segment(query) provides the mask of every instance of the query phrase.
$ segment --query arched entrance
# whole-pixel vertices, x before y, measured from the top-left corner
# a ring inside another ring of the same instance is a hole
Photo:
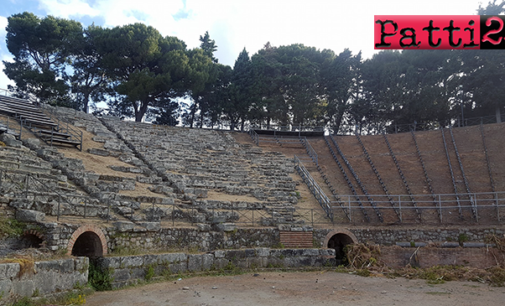
[[[105,236],[100,228],[92,225],[87,225],[81,227],[74,232],[71,238],[67,247],[67,254],[77,256],[84,256],[94,258],[100,257],[107,254],[107,242]]]
[[[43,244],[44,246],[44,235],[40,233],[35,230],[26,230],[21,238],[21,247],[24,248],[38,248],[42,247]]]
[[[95,258],[103,256],[103,251],[100,239],[94,232],[85,232],[79,236],[75,242],[70,255],[77,256],[84,256],[92,258]]]
[[[345,263],[345,254],[344,250],[345,246],[351,244],[358,243],[356,236],[347,230],[335,230],[327,234],[325,239],[324,246],[334,249],[336,254],[336,265],[340,265]]]

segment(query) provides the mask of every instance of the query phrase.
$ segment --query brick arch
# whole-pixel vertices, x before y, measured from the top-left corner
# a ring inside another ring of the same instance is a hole
[[[31,237],[35,237],[35,240],[40,239],[40,245],[36,246],[35,247],[45,247],[46,245],[45,235],[42,233],[34,229],[28,229],[30,230],[25,230],[23,234],[23,238],[28,239],[32,241],[28,247],[34,247],[32,244],[33,242],[33,238]],[[36,241],[36,243],[39,243],[39,241]]]
[[[338,234],[342,234],[346,235],[351,238],[351,239],[355,244],[358,243],[358,239],[357,238],[353,233],[348,230],[344,229],[335,229],[327,234],[324,241],[323,247],[328,247],[328,243],[332,237]]]
[[[107,240],[101,228],[97,226],[93,225],[84,225],[80,227],[72,234],[72,235],[67,246],[67,255],[71,255],[75,243],[80,236],[85,233],[92,233],[99,237],[102,249],[102,254],[105,255],[108,253],[107,242]]]
[[[42,240],[45,240],[45,235],[36,230],[32,229],[28,230],[24,230],[26,231],[22,234],[25,235],[33,235]]]

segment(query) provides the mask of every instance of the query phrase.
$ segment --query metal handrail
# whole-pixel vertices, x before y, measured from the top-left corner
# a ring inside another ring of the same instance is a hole
[[[18,183],[4,170],[0,170],[0,187],[4,179],[4,178],[17,185],[19,191],[25,195],[25,197],[28,197],[28,194],[38,195],[39,194],[50,194],[54,195],[58,197],[57,216],[57,221],[59,221],[61,214],[61,203],[65,200],[69,205],[70,203],[69,198],[83,198],[84,205],[83,218],[86,218],[86,209],[89,199],[87,196],[75,195],[70,196],[61,194],[38,179],[29,174],[25,174],[23,179],[24,183],[25,181],[24,186]],[[38,184],[43,188],[47,190],[52,190],[49,192],[44,192],[29,190],[30,180]]]
[[[295,168],[308,186],[311,191],[320,204],[322,208],[326,213],[328,218],[333,221],[333,213],[331,209],[331,202],[324,192],[310,174],[308,170],[304,166],[297,156],[295,154],[294,159],[296,164]]]
[[[312,159],[317,166],[318,164],[318,156],[316,152],[310,144],[306,137],[299,139],[303,142],[301,143],[307,145],[305,146],[308,154]]]

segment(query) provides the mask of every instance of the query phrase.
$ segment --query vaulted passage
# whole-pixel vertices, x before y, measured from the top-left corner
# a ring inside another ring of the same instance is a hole
[[[78,237],[73,246],[72,250],[71,255],[78,256],[84,256],[92,258],[102,257],[104,254],[101,241],[99,236],[93,232],[89,231],[83,233]]]
[[[21,240],[22,248],[40,248],[43,242],[43,239],[34,234],[28,233],[27,233],[23,235]]]
[[[327,247],[330,248],[335,249],[336,257],[336,263],[337,265],[346,264],[346,258],[344,250],[345,246],[349,245],[354,243],[353,239],[350,236],[343,233],[339,233],[334,235],[329,239]]]

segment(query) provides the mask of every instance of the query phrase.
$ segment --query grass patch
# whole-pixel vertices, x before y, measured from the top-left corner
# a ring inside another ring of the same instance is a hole
[[[26,224],[17,220],[13,218],[8,218],[4,216],[0,216],[0,237],[4,236],[13,237],[18,237],[22,235],[26,227]]]

